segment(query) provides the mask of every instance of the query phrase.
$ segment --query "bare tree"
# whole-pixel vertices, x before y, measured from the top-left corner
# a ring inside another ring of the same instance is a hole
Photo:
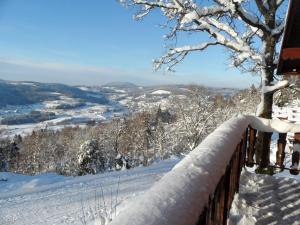
[[[231,99],[234,108],[234,112],[238,114],[254,114],[255,112],[255,110],[259,102],[260,98],[260,94],[258,89],[253,85],[251,85],[253,86],[247,89],[241,90],[234,94]]]
[[[173,99],[174,103],[173,109],[176,114],[176,121],[173,125],[174,129],[173,134],[176,140],[173,142],[180,145],[175,148],[183,148],[186,150],[192,150],[199,145],[204,138],[216,128],[219,124],[223,122],[231,116],[231,108],[224,100],[224,103],[217,103],[214,96],[210,96],[208,91],[204,87],[196,86],[190,86],[189,89],[189,94],[185,97],[176,97]]]
[[[135,19],[141,19],[147,16],[151,11],[160,10],[166,19],[166,23],[164,27],[168,28],[168,32],[165,37],[169,40],[174,40],[175,44],[168,46],[164,55],[154,61],[155,68],[158,69],[165,65],[167,70],[173,70],[174,66],[184,60],[186,56],[196,51],[202,51],[211,46],[223,46],[229,53],[231,65],[239,69],[244,72],[249,72],[261,75],[261,88],[262,86],[261,101],[257,110],[257,115],[266,118],[272,118],[273,93],[279,89],[288,85],[288,81],[280,81],[274,84],[275,71],[278,52],[276,46],[282,35],[284,28],[284,10],[287,0],[214,0],[210,1],[190,0],[119,0],[122,4],[137,9]],[[207,34],[207,41],[201,41],[197,44],[178,46],[176,41],[180,33],[188,33],[194,35]],[[270,135],[260,135],[259,142],[263,143],[260,149],[264,151],[264,155],[268,155]],[[262,160],[261,164],[265,166],[268,162],[268,158]]]

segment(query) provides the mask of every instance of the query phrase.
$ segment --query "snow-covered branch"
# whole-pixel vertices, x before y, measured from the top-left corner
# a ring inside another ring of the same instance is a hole
[[[283,81],[279,81],[275,84],[271,86],[263,86],[262,88],[262,92],[265,93],[274,92],[283,88],[287,87],[289,84],[288,80],[281,80]]]
[[[241,4],[247,2],[247,0],[214,0],[215,4],[208,5],[190,0],[183,1],[179,0],[119,0],[124,4],[139,6],[139,11],[136,16],[136,19],[140,19],[146,16],[154,9],[160,9],[165,17],[166,17],[171,28],[169,33],[165,35],[166,39],[175,40],[179,32],[197,33],[201,32],[207,34],[209,40],[203,42],[197,45],[193,45],[171,48],[167,49],[167,53],[158,59],[154,61],[155,69],[161,68],[165,64],[170,71],[175,65],[184,60],[187,55],[194,51],[201,51],[212,45],[220,45],[230,50],[232,62],[232,65],[246,71],[255,72],[260,68],[265,65],[265,53],[259,50],[255,43],[258,39],[262,40],[269,36],[273,36],[278,40],[283,31],[284,23],[281,21],[276,21],[277,26],[271,28],[259,14],[255,14],[247,8],[247,4]],[[248,4],[255,4],[262,14],[267,15],[272,8],[270,1],[257,1]],[[236,23],[240,23],[241,20],[244,26],[234,25]],[[277,4],[281,4],[280,0]]]
[[[255,0],[257,6],[260,12],[264,15],[266,15],[268,12],[269,6],[267,1],[265,0],[264,1],[260,0]]]
[[[178,9],[175,4],[167,3],[169,4],[167,4],[162,1],[156,1],[140,0],[133,0],[133,3],[138,5],[147,6],[149,9],[149,7],[154,8],[154,7],[159,8],[169,9],[174,10]],[[120,1],[121,3],[125,3],[127,1],[121,0]]]
[[[229,65],[239,69],[243,72],[247,72],[259,74],[261,78],[262,93],[261,98],[262,101],[257,111],[262,116],[267,118],[271,117],[271,102],[270,97],[275,91],[288,85],[285,81],[272,86],[276,65],[274,62],[278,53],[277,45],[279,42],[284,29],[284,17],[282,12],[279,8],[285,0],[257,0],[253,1],[249,0],[213,0],[211,5],[205,1],[183,0],[121,0],[124,4],[137,6],[138,12],[138,19],[145,17],[152,11],[156,9],[160,10],[166,19],[168,32],[164,37],[169,41],[174,41],[174,45],[167,45],[166,53],[162,56],[154,61],[155,70],[165,66],[167,70],[173,70],[173,67],[184,60],[188,54],[197,51],[202,51],[213,45],[221,46],[228,50],[230,60]],[[177,38],[184,37],[183,33],[196,36],[200,34],[206,34],[206,40],[204,35],[198,36],[202,41],[201,43],[181,46],[177,43]],[[269,101],[267,105],[265,101]]]
[[[217,43],[219,42],[209,42],[205,43],[202,43],[198,45],[193,46],[187,45],[189,46],[177,47],[179,48],[170,49],[168,53],[160,58],[161,59],[154,60],[155,65],[155,69],[159,69],[163,64],[167,64],[169,65],[167,69],[168,70],[172,70],[172,66],[173,67],[180,62],[186,57],[188,53],[195,51],[201,51],[205,49],[210,46],[219,44]]]
[[[284,0],[276,0],[276,7],[279,8],[283,3],[284,2],[286,1]]]
[[[270,31],[269,27],[264,23],[261,20],[258,16],[251,13],[250,11],[243,8],[241,3],[244,1],[238,0],[216,0],[218,3],[223,5],[229,7],[231,11],[233,14],[235,13],[246,23],[261,30],[266,33],[269,33]]]
[[[250,123],[249,123],[251,127],[259,131],[264,132],[268,132],[287,133],[289,132],[294,133],[300,133],[300,125],[288,122],[283,121],[278,119],[273,119],[275,120],[261,118],[253,116],[247,116],[249,119]]]
[[[280,25],[279,25],[274,29],[272,30],[271,35],[274,36],[279,36],[283,33],[285,25],[285,21],[281,21]]]

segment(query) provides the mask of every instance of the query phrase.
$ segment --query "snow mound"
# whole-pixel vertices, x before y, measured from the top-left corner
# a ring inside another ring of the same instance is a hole
[[[157,90],[155,91],[154,91],[150,94],[155,95],[168,95],[172,93],[170,91],[162,90]]]

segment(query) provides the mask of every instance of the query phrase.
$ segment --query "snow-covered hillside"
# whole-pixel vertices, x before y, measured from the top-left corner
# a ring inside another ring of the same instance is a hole
[[[179,159],[173,159],[161,162],[145,168],[142,167],[127,171],[117,172],[113,172],[97,175],[91,175],[80,177],[65,177],[53,174],[45,174],[37,176],[26,176],[7,173],[0,173],[0,179],[8,181],[0,181],[0,225],[51,225],[55,224],[60,225],[101,225],[108,224],[109,220],[115,218],[115,208],[119,212],[125,208],[132,201],[147,190],[177,163]],[[241,178],[240,192],[235,198],[230,214],[229,225],[253,225],[257,224],[262,225],[276,224],[287,225],[295,225],[299,224],[300,218],[300,177],[294,176],[290,178],[279,176],[273,177],[265,175],[256,175],[252,173],[244,171]],[[298,180],[292,178],[298,178]]]
[[[51,225],[55,224],[60,225],[80,225],[91,224],[100,225],[107,224],[108,221],[115,216],[115,211],[125,206],[127,202],[144,192],[158,180],[176,164],[180,160],[175,158],[157,163],[149,167],[142,167],[120,172],[110,172],[103,174],[78,177],[65,177],[53,174],[46,174],[35,176],[26,176],[9,173],[0,173],[0,225]]]

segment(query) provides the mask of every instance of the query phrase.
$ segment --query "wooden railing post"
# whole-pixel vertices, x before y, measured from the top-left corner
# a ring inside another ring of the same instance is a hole
[[[255,151],[255,144],[256,140],[257,130],[249,127],[243,135],[243,138],[237,146],[228,164],[224,175],[219,181],[214,193],[209,196],[209,202],[202,212],[201,216],[199,218],[198,225],[227,225],[227,221],[232,203],[233,202],[235,193],[237,193],[239,189],[240,177],[242,169],[245,164],[251,167],[255,165],[256,163],[254,159]],[[286,169],[284,165],[286,141],[287,133],[279,133],[279,138],[277,142],[278,149],[276,153],[276,165],[275,167],[279,168]],[[299,141],[294,143],[294,151],[292,157],[292,163],[293,165],[290,171],[293,174],[299,174],[298,168],[300,157],[300,132],[299,135]],[[273,133],[267,133],[270,135]]]
[[[292,175],[298,175],[299,173],[299,169],[298,171],[299,166],[300,154],[300,133],[295,133],[294,136],[293,150],[292,157],[292,163],[291,167],[290,172]]]
[[[277,146],[276,159],[276,166],[278,166],[282,168],[284,167],[284,166],[283,162],[284,164],[285,154],[286,140],[287,134],[285,133],[279,133],[279,138],[277,142]]]
[[[293,175],[298,175],[299,173],[299,169],[297,168],[299,168],[300,152],[296,151],[294,151],[292,155],[292,166],[290,170],[290,173]]]
[[[256,135],[257,131],[250,127],[249,128],[249,139],[247,152],[246,165],[246,166],[251,167],[255,166],[254,165],[254,159],[255,149]]]
[[[224,213],[225,203],[225,194],[226,196],[225,189],[225,176],[223,176],[222,181],[221,191],[220,196],[220,214],[221,216],[219,225],[220,223],[220,225],[224,224],[225,221],[227,221],[227,217]]]
[[[205,207],[203,210],[202,214],[200,216],[197,224],[195,225],[202,225],[207,224],[207,217],[208,211],[208,207]]]
[[[224,208],[223,213],[224,217],[225,217],[223,221],[223,225],[226,225],[227,223],[227,219],[228,213],[230,208],[228,207],[229,205],[229,199],[230,183],[231,167],[230,168],[231,161],[230,163],[227,167],[224,177],[224,193],[225,191],[224,200]]]
[[[299,173],[299,168],[300,152],[300,133],[295,133],[294,138],[293,148],[292,159],[292,163],[290,171],[290,173],[294,175],[298,175]]]
[[[212,198],[211,197],[210,195],[209,205],[207,214],[206,225],[214,225],[213,223],[213,219],[214,211],[213,213],[214,209],[214,202]]]

